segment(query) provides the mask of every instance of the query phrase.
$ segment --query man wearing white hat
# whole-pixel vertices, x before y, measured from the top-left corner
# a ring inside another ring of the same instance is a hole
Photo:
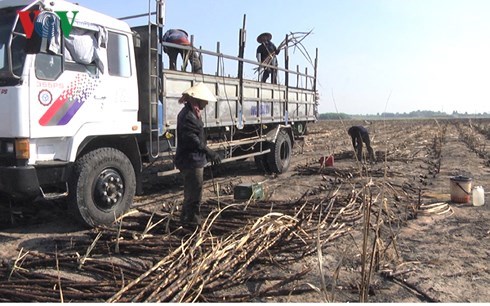
[[[256,52],[257,60],[262,63],[277,67],[278,65],[277,59],[276,55],[278,55],[280,51],[271,41],[272,37],[273,36],[269,33],[266,32],[261,34],[257,37],[257,41],[260,45],[258,47]],[[277,69],[269,67],[263,67],[263,73],[261,81],[266,82],[270,74],[271,76],[271,84],[277,84]]]
[[[217,100],[213,93],[202,83],[201,82],[183,92],[182,97],[178,100],[185,105],[178,114],[177,123],[177,148],[175,158],[175,164],[182,174],[184,181],[184,201],[180,218],[182,223],[187,224],[194,222],[197,218],[202,197],[203,175],[203,170],[208,160],[217,165],[221,162],[219,154],[208,148],[206,144],[206,136],[204,132],[204,124],[201,117],[201,112],[209,102],[216,102]]]

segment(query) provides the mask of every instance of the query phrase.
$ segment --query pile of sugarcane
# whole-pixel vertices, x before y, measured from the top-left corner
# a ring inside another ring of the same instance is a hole
[[[294,202],[247,202],[238,203],[214,200],[207,201],[202,208],[202,215],[206,216],[197,227],[183,227],[178,220],[180,212],[176,209],[156,209],[140,208],[125,215],[114,228],[95,229],[88,234],[76,237],[58,238],[53,243],[53,250],[49,252],[20,251],[17,260],[0,265],[0,302],[184,302],[255,301],[274,296],[286,296],[314,290],[301,280],[309,271],[309,267],[299,271],[287,272],[273,267],[280,264],[283,268],[293,261],[315,253],[318,248],[323,248],[352,229],[353,225],[362,217],[362,203],[356,196],[319,196],[311,197],[306,194],[299,200]],[[244,289],[244,283],[267,283],[254,292]]]

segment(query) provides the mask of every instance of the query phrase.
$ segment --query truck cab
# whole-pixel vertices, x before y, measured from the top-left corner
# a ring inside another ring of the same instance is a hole
[[[126,23],[68,2],[67,1],[1,1],[0,13],[0,190],[14,198],[26,198],[31,199],[53,195],[67,195],[69,191],[69,180],[75,160],[91,147],[97,146],[94,142],[107,144],[120,142],[121,137],[141,133],[141,125],[138,119],[138,92],[133,43],[133,33]],[[97,24],[90,22],[97,19]]]

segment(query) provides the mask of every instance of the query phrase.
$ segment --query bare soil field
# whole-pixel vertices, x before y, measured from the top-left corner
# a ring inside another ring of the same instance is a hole
[[[154,179],[156,170],[148,168],[144,195],[136,197],[133,209],[113,228],[86,229],[74,222],[68,215],[63,201],[32,203],[11,207],[6,199],[0,199],[0,302],[7,302],[360,302],[490,302],[490,196],[490,119],[351,121],[321,121],[308,127],[308,133],[295,143],[289,172],[280,175],[264,174],[252,159],[207,169],[201,225],[195,230],[183,227],[178,223],[182,198],[182,182],[179,176]],[[459,175],[470,177],[473,185],[485,188],[485,205],[476,207],[469,203],[450,202],[450,178]],[[360,123],[369,129],[377,163],[356,162],[347,128]],[[237,184],[259,183],[266,190],[264,199],[234,200],[233,189]],[[334,155],[334,166],[321,166],[319,158]]]

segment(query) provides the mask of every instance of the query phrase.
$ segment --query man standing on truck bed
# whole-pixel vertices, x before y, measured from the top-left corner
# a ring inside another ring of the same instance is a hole
[[[213,93],[202,83],[198,84],[184,91],[181,98],[179,99],[179,103],[184,103],[184,106],[178,115],[177,122],[177,146],[175,158],[175,165],[181,171],[184,181],[184,200],[180,219],[182,223],[187,224],[195,222],[199,214],[199,207],[201,203],[203,182],[203,169],[207,162],[207,158],[214,164],[218,164],[221,162],[219,154],[208,148],[206,144],[206,137],[204,131],[204,125],[201,116],[201,112],[209,102],[216,102],[217,100]]]
[[[198,53],[194,51],[194,49],[192,46],[192,50],[188,50],[169,46],[164,46],[163,51],[168,54],[169,60],[169,68],[172,70],[176,70],[176,65],[178,54],[181,54],[183,61],[183,66],[186,67],[189,60],[192,67],[192,73],[202,73],[202,64]],[[179,29],[168,29],[162,38],[162,41],[165,42],[177,44],[184,46],[191,46],[191,42],[189,40],[187,32],[183,30]]]
[[[280,51],[271,41],[272,35],[266,32],[261,34],[257,37],[257,41],[260,45],[258,47],[256,52],[257,60],[262,63],[273,66],[277,67],[278,65],[277,59],[276,55],[278,55]],[[263,73],[261,81],[266,82],[270,74],[271,76],[271,84],[277,84],[277,69],[269,67],[263,67]]]

